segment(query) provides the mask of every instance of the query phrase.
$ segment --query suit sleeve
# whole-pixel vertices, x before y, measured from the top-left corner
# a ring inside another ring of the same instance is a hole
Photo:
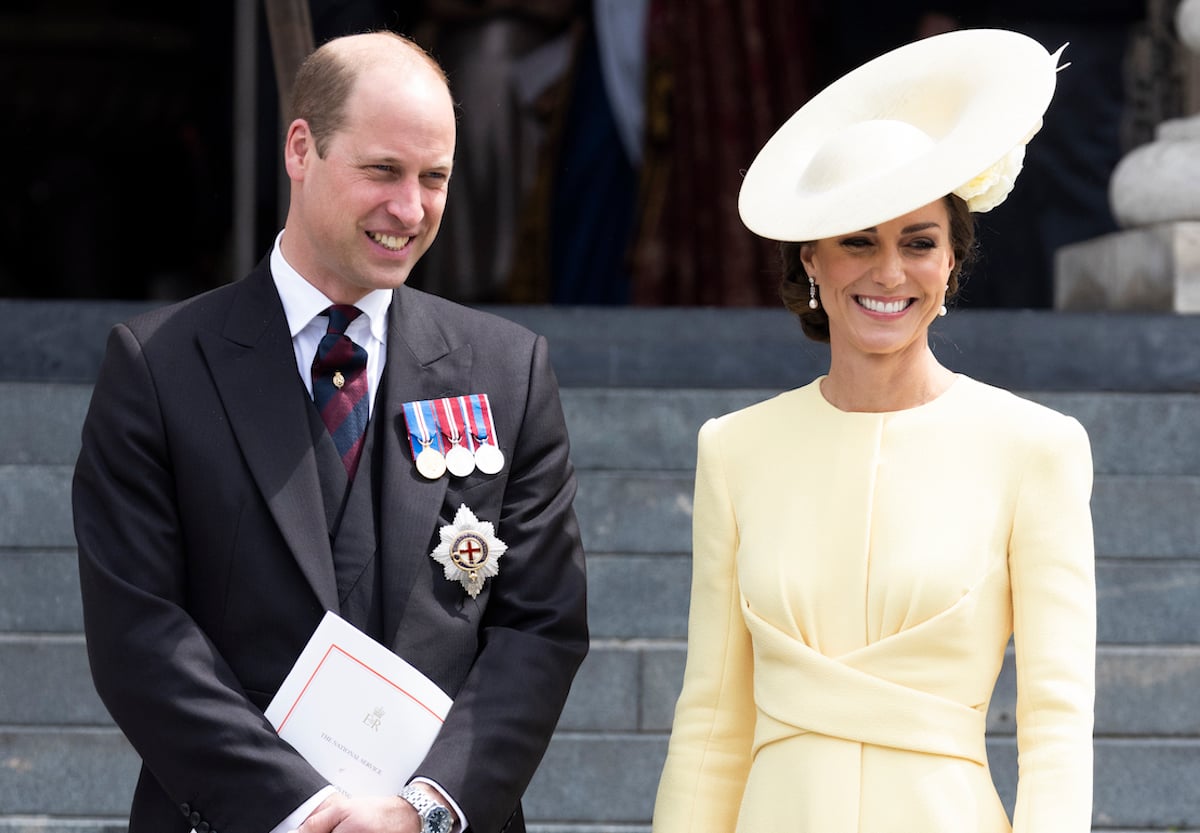
[[[187,559],[204,557],[203,553],[185,553],[176,494],[177,473],[173,471],[156,385],[134,333],[120,325],[112,333],[84,425],[73,485],[73,506],[87,647],[97,692],[151,774],[180,811],[180,830],[193,826],[230,833],[264,833],[327,783],[293,749],[279,738],[258,708],[250,702],[228,665],[186,609],[189,591]]]
[[[1019,495],[1009,556],[1013,603],[1017,682],[1018,783],[1013,833],[1087,833],[1091,828],[1093,757],[1092,739],[1095,678],[1096,612],[1093,540],[1089,503],[1092,483],[1092,462],[1087,435],[1075,419],[1057,417],[1052,424],[1039,429],[1039,441],[1026,464]]]
[[[498,575],[492,580],[482,621],[479,652],[434,745],[416,773],[439,784],[462,808],[474,833],[495,833],[505,827],[547,749],[576,671],[588,649],[584,555],[573,507],[576,487],[565,422],[545,340],[537,336],[529,356],[527,395],[504,493],[497,534],[508,546]]]
[[[653,833],[687,833],[698,830],[733,831],[749,770],[755,713],[752,689],[753,665],[751,641],[742,616],[736,565],[738,531],[719,451],[719,423],[711,420],[700,431],[694,502],[692,588],[688,628],[688,651],[683,686],[677,705],[665,764],[658,790],[653,822]]]

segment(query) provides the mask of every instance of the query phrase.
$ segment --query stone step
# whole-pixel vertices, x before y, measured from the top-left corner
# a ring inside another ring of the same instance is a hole
[[[45,816],[16,816],[7,818],[0,818],[0,833],[127,833],[128,826],[126,818],[64,818]]]
[[[555,739],[527,794],[526,806],[529,817],[605,823],[637,823],[649,819],[666,746],[666,738],[641,735],[605,736],[565,733]],[[1193,789],[1200,772],[1200,741],[1099,739],[1095,745],[1095,796],[1093,817],[1099,829],[1128,827],[1142,830],[1175,829],[1180,822],[1200,818],[1200,791]],[[1015,742],[1009,737],[988,742],[988,754],[996,784],[1010,814],[1015,790],[1016,755]],[[609,784],[607,791],[595,790],[594,783]],[[613,794],[622,796],[620,803],[610,800]],[[569,816],[560,815],[564,808],[570,811]]]
[[[1194,559],[1102,558],[1097,562],[1098,633],[1101,644],[1200,644],[1200,616],[1196,615],[1195,599],[1200,598],[1200,562]],[[591,550],[588,555],[589,587],[589,622],[594,639],[680,639],[685,637],[690,583],[690,557],[686,554],[607,553]],[[74,552],[65,550],[0,550],[0,633],[69,634],[82,632],[82,619]]]
[[[1098,636],[1100,644],[1200,644],[1200,618],[1197,614],[1196,599],[1200,597],[1200,562],[1192,560],[1099,560],[1097,564]],[[592,636],[597,639],[685,638],[690,586],[690,558],[686,555],[612,555],[593,552],[588,555],[589,620]]]
[[[1196,614],[1195,599],[1200,597],[1200,562],[1192,560],[1126,559],[1101,559],[1097,564],[1098,634],[1101,644],[1200,644],[1200,618]],[[608,554],[593,552],[588,555],[590,627],[596,639],[682,639],[686,632],[690,574],[690,558],[685,554],[666,555]],[[77,634],[83,630],[74,553],[68,552],[0,551],[0,634]]]
[[[691,471],[603,471],[580,469],[576,508],[588,552],[677,553],[690,550],[691,503],[695,479]],[[1200,553],[1200,514],[1194,510],[1200,503],[1200,475],[1098,475],[1095,479],[1092,502],[1097,554],[1101,557],[1196,558]],[[72,467],[53,465],[0,465],[0,548],[64,549],[75,546],[70,507]]]
[[[692,472],[618,472],[580,471],[577,504],[585,545],[590,553],[682,553],[690,550],[691,504],[694,484]],[[1200,505],[1200,475],[1138,476],[1102,475],[1096,477],[1092,501],[1097,555],[1101,557],[1193,558],[1200,554],[1200,515],[1194,508]]]
[[[486,308],[548,337],[553,365],[564,387],[729,388],[790,388],[809,380],[828,366],[828,348],[805,339],[794,316],[780,309],[637,308],[500,306]],[[1145,313],[1067,313],[1042,310],[956,310],[933,325],[930,341],[936,354],[950,368],[1012,390],[1200,391],[1200,331],[1189,316]],[[0,353],[0,381],[93,382],[111,325],[156,305],[152,303],[18,300],[0,299],[0,320],[22,320],[29,335]]]
[[[492,310],[546,336],[561,383],[568,387],[604,387],[791,388],[812,378],[828,368],[828,348],[804,337],[794,316],[781,309],[760,309],[499,307]],[[1190,316],[1146,313],[1070,313],[1028,310],[955,310],[932,325],[930,343],[939,360],[952,369],[1012,390],[1078,391],[1200,391],[1200,331]]]
[[[774,396],[778,390],[656,390],[584,388],[563,390],[563,404],[572,440],[572,458],[581,470],[599,469],[673,471],[694,468],[697,432],[705,420]],[[1089,434],[1097,474],[1200,474],[1200,394],[1055,393],[1025,392],[1027,397],[1079,419]]]
[[[61,548],[75,546],[70,503],[70,492],[73,467],[66,465],[0,465],[0,547],[35,548]]]
[[[113,728],[23,727],[2,726],[0,730],[0,747],[3,751],[4,776],[0,781],[0,810],[6,817],[51,814],[58,816],[119,817],[127,814],[139,767],[138,759],[122,735]]]
[[[44,634],[0,634],[0,668],[5,669],[0,679],[0,725],[19,726],[111,726],[112,722],[92,684],[83,634],[58,635]]]
[[[65,817],[119,818],[126,812],[137,769],[137,757],[118,731],[102,729],[29,729],[0,727],[0,747],[5,750],[6,777],[0,780],[0,806],[7,817],[50,815]],[[649,820],[667,741],[667,734],[559,732],[526,795],[526,816],[542,824],[629,825],[645,825]],[[1117,739],[1099,738],[1095,743],[1096,777],[1094,818],[1105,828],[1163,829],[1200,816],[1200,793],[1193,788],[1200,776],[1200,740],[1160,738]],[[1015,780],[1015,741],[1010,737],[994,737],[987,745],[997,786],[1010,812]]]
[[[0,545],[0,634],[15,632],[76,633],[82,631],[82,615],[76,554],[74,550],[24,549],[6,549]]]
[[[572,457],[579,470],[689,471],[695,466],[696,434],[703,421],[776,395],[779,389],[700,390],[696,389],[564,388],[562,398],[572,442]],[[1200,394],[1054,393],[1026,392],[1027,397],[1079,419],[1091,437],[1095,469],[1100,474],[1200,474]],[[73,466],[79,450],[79,432],[92,390],[88,384],[26,383],[0,382],[0,466],[25,464]]]
[[[1100,646],[1097,657],[1097,693],[1095,732],[1099,737],[1128,737],[1138,735],[1200,740],[1200,716],[1194,707],[1194,693],[1200,685],[1200,645],[1171,647],[1129,647]],[[597,643],[587,657],[564,713],[560,729],[567,731],[653,732],[670,730],[687,652],[682,641],[674,643]],[[996,737],[1014,733],[1016,682],[1013,654],[1010,647],[988,714],[988,731]]]
[[[0,427],[0,465],[25,464],[73,465],[80,447],[80,431],[91,395],[92,386],[80,384],[0,382]]]
[[[636,640],[628,642],[598,639],[580,672],[559,726],[562,731],[652,732],[669,730],[681,682],[686,651],[683,639],[671,641]],[[1200,688],[1200,645],[1131,647],[1102,645],[1098,651],[1096,731],[1097,736],[1200,737],[1200,713],[1192,707],[1193,693]],[[112,722],[92,687],[82,635],[0,635],[0,723],[9,726],[110,727]],[[1012,734],[1015,709],[1015,675],[1010,651],[989,712],[988,729],[997,734]]]

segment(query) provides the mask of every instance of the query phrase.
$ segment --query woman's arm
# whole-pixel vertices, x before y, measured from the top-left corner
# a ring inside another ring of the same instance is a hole
[[[1075,419],[1057,418],[1038,428],[1038,443],[1026,461],[1011,538],[1009,560],[1013,602],[1017,679],[1018,790],[1014,817],[1014,833],[1087,833],[1091,828],[1093,758],[1092,739],[1095,674],[1096,612],[1092,524],[1089,506],[1092,482],[1092,461],[1087,435]]]
[[[692,593],[688,629],[688,655],[682,692],[677,704],[666,764],[659,786],[653,822],[653,833],[687,833],[700,830],[733,831],[749,768],[755,714],[753,698],[753,665],[750,639],[743,620],[736,569],[738,532],[720,452],[720,423],[711,419],[700,431],[694,505]]]

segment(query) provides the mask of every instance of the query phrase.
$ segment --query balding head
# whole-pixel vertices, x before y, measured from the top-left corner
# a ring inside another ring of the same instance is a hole
[[[341,37],[327,42],[311,54],[299,67],[293,88],[290,116],[307,122],[319,155],[324,155],[330,139],[345,123],[347,105],[356,82],[365,70],[385,65],[399,73],[430,73],[447,86],[446,75],[440,65],[423,49],[410,39],[389,31],[380,31]]]

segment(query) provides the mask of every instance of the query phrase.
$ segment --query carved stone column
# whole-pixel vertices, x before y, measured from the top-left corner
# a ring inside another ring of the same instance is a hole
[[[1122,231],[1061,248],[1055,259],[1055,308],[1067,310],[1135,310],[1200,312],[1200,115],[1163,119],[1154,130],[1154,140],[1137,147],[1121,160],[1110,179],[1110,204]],[[1167,74],[1158,78],[1158,90],[1175,97],[1184,113],[1197,112],[1197,57],[1200,53],[1200,0],[1184,0],[1171,10],[1176,49],[1154,37],[1154,5],[1162,12],[1165,3],[1151,3],[1150,36],[1130,58]]]

